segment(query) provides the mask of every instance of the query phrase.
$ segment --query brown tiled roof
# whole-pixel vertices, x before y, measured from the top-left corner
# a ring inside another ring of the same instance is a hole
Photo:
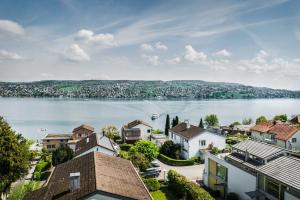
[[[260,123],[255,125],[254,127],[250,128],[251,131],[255,131],[265,133],[269,131],[272,126],[274,126],[274,123],[272,122],[268,122],[266,123]]]
[[[269,133],[274,134],[276,135],[276,139],[283,140],[285,141],[292,137],[296,132],[300,131],[300,128],[298,127],[293,126],[286,124],[275,124],[269,131]]]
[[[100,146],[106,149],[113,151],[115,151],[113,143],[110,139],[102,134],[99,134],[95,133],[90,135],[86,138],[84,138],[77,142],[76,145],[75,152],[75,156],[77,156],[83,153],[96,146]],[[99,140],[105,140],[105,145]],[[89,141],[87,143],[87,139],[88,137]]]
[[[151,128],[153,127],[147,123],[140,120],[135,120],[131,122],[124,126],[124,128],[126,128],[130,129],[140,124],[142,124]]]
[[[190,128],[186,129],[187,123],[181,123],[179,124],[169,130],[188,139],[192,138],[200,134],[206,130],[199,127],[191,125],[190,124]]]
[[[94,132],[94,128],[91,126],[84,124],[82,124],[82,125],[78,127],[73,129],[73,133],[74,132],[83,128],[84,129],[86,129]]]
[[[29,193],[25,196],[24,200],[42,200],[55,199],[59,200],[72,199],[80,199],[95,192],[115,195],[120,198],[126,198],[140,200],[148,200],[153,199],[137,173],[130,161],[96,152],[92,152],[85,155],[56,166],[47,185],[42,188]],[[80,189],[71,192],[69,189],[69,177],[70,173],[74,173],[76,172],[80,172]]]
[[[297,116],[292,119],[291,120],[292,123],[296,124],[300,124],[300,115]]]

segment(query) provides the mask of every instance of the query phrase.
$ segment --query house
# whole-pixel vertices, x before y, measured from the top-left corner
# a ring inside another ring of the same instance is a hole
[[[150,125],[140,120],[135,120],[123,126],[121,130],[123,139],[125,143],[133,143],[138,140],[145,139],[149,139],[151,134],[152,128]]]
[[[44,148],[50,151],[54,151],[55,150],[61,146],[67,146],[69,140],[71,139],[72,135],[70,134],[49,134],[44,138],[42,140],[43,148]]]
[[[97,152],[99,152],[113,156],[116,156],[118,153],[119,148],[117,144],[115,143],[110,139],[102,133],[94,133],[82,139],[76,143],[75,153],[75,157],[78,157],[94,151]]]
[[[289,121],[293,124],[300,125],[300,115],[298,115],[294,117]]]
[[[261,124],[258,124],[251,128],[251,135],[252,139],[265,142],[272,144],[291,150],[295,151],[300,149],[300,127],[295,126],[287,124],[279,123],[265,123]]]
[[[231,153],[214,155],[207,151],[205,155],[205,168],[203,176],[205,185],[211,189],[219,192],[222,198],[225,198],[227,193],[232,192],[238,194],[239,198],[244,200],[257,199],[267,199],[278,200],[284,199],[295,200],[300,198],[300,175],[298,172],[300,168],[300,157],[292,152],[280,147],[262,142],[250,140],[246,140],[233,146]]]
[[[24,199],[27,200],[46,200],[53,199],[57,200],[70,199],[76,199],[89,200],[93,199],[118,200],[124,199],[133,200],[151,200],[152,198],[149,192],[130,161],[97,152],[91,152],[64,163],[56,166],[49,178],[45,186],[37,190],[27,193]]]
[[[150,136],[150,140],[159,147],[160,147],[168,140],[169,140],[167,136],[164,134],[153,134]]]
[[[169,139],[173,141],[174,143],[182,145],[181,146],[181,155],[184,159],[188,159],[195,156],[201,156],[200,151],[202,149],[206,149],[214,147],[216,147],[219,149],[225,149],[226,145],[225,137],[222,135],[214,133],[205,129],[200,128],[192,125],[186,120],[185,122],[181,123],[174,127],[170,129],[169,130]]]
[[[73,129],[73,133],[72,138],[74,140],[79,140],[86,137],[95,132],[95,129],[92,127],[88,125],[84,124],[82,124],[82,125],[78,127]]]

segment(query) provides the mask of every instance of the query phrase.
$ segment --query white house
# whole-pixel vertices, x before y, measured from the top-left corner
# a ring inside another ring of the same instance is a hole
[[[121,132],[122,132],[122,136],[125,143],[133,143],[138,140],[143,139],[149,139],[151,134],[152,128],[152,126],[151,126],[145,122],[141,121],[142,120],[135,120],[123,126]]]
[[[202,149],[206,149],[214,147],[216,147],[219,149],[224,149],[226,146],[226,138],[223,136],[198,127],[196,126],[191,125],[188,121],[184,121],[186,122],[181,123],[174,127],[169,130],[169,139],[173,141],[174,143],[182,145],[181,146],[181,153],[183,158],[188,159],[195,156],[201,156],[200,154],[200,150]]]
[[[115,143],[110,139],[101,133],[94,133],[85,138],[82,139],[76,143],[75,156],[75,157],[79,157],[86,154],[94,151],[95,152],[100,152],[109,155],[113,156],[117,156],[118,154],[119,148],[117,144]]]

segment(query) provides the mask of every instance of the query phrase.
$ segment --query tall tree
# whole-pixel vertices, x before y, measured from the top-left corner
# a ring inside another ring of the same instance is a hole
[[[203,121],[201,117],[199,124],[199,127],[203,129],[204,127]]]
[[[174,127],[179,124],[179,118],[177,115],[174,119],[173,117],[172,123],[172,127]]]
[[[278,115],[274,116],[273,120],[275,121],[279,121],[284,122],[288,121],[288,118],[286,114],[281,114],[283,115]]]
[[[170,118],[168,113],[166,117],[165,131],[165,135],[168,136],[170,127]]]
[[[208,127],[215,127],[219,125],[219,121],[217,115],[213,114],[209,115],[208,114],[205,118],[205,122]]]
[[[26,175],[28,171],[29,165],[30,154],[29,147],[25,138],[13,131],[9,124],[5,121],[3,117],[0,117],[0,175],[0,193],[5,195],[8,191],[12,183]]]
[[[111,139],[115,141],[121,138],[120,134],[117,127],[113,125],[108,125],[103,128],[102,129],[102,133],[104,134]]]
[[[253,122],[252,118],[244,118],[242,122],[243,125],[248,125],[252,124],[252,120]]]
[[[67,146],[60,146],[59,148],[55,150],[52,154],[52,163],[55,167],[57,165],[65,162],[72,159],[74,155],[73,150],[71,149]]]
[[[256,119],[256,124],[263,123],[264,123],[268,122],[267,118],[265,116],[261,116]]]

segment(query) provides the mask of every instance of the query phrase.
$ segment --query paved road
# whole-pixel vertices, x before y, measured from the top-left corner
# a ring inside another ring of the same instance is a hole
[[[203,172],[205,167],[204,164],[189,166],[170,166],[163,163],[159,161],[158,161],[162,169],[162,171],[159,176],[158,178],[163,180],[164,178],[164,173],[163,171],[164,169],[168,171],[166,171],[166,177],[167,175],[167,174],[170,169],[174,170],[179,173],[187,177],[189,180],[194,181],[198,180],[202,180],[202,178]]]

